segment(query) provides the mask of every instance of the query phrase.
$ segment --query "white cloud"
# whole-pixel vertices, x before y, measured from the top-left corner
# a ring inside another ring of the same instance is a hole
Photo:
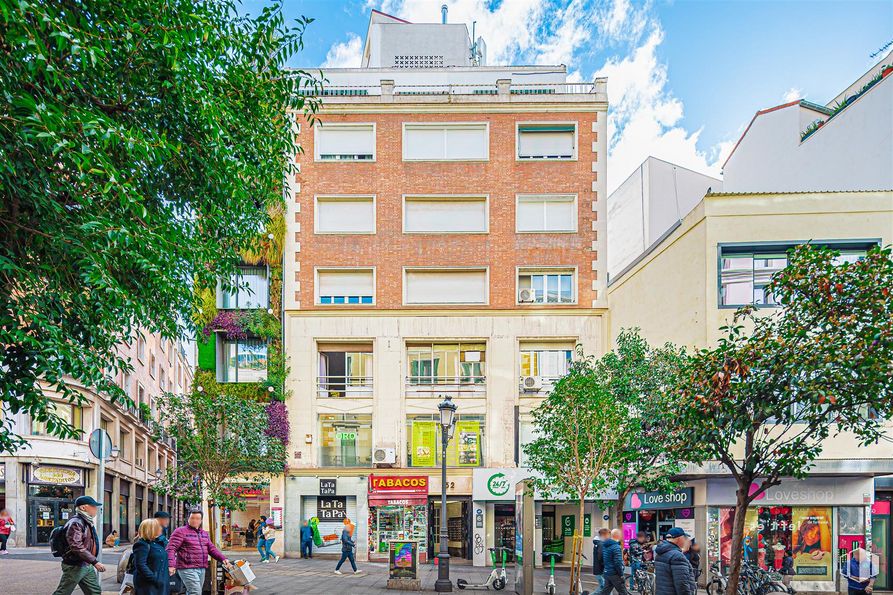
[[[782,95],[782,101],[785,103],[789,103],[801,99],[803,96],[801,89],[792,87]]]
[[[344,42],[337,42],[331,46],[321,67],[326,68],[359,68],[361,64],[361,60],[363,48],[363,40],[357,35],[353,33],[348,33],[348,40]]]

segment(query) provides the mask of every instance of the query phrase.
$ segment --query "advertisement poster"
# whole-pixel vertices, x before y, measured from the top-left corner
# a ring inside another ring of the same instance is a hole
[[[432,467],[436,466],[437,441],[437,428],[439,424],[433,421],[421,421],[417,420],[412,422],[412,466],[417,467]]]
[[[411,541],[391,541],[389,545],[389,578],[394,579],[417,579],[417,542]]]
[[[794,507],[792,520],[793,528],[792,540],[794,559],[794,567],[797,576],[807,578],[811,580],[831,580],[833,561],[831,519],[832,509],[828,507]]]
[[[456,434],[457,464],[460,466],[480,466],[480,421],[458,421],[456,424]]]
[[[628,548],[630,542],[636,539],[637,529],[636,523],[631,523],[623,522],[623,532],[624,548]]]

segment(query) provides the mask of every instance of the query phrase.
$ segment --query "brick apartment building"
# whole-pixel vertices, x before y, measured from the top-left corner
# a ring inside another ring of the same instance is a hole
[[[373,10],[361,68],[327,70],[319,125],[301,124],[298,136],[303,152],[295,157],[301,169],[291,184],[284,272],[285,349],[288,357],[292,445],[285,482],[286,552],[297,553],[299,520],[318,517],[325,544],[319,553],[341,551],[333,536],[345,515],[357,525],[359,559],[384,559],[388,539],[418,539],[422,560],[436,556],[441,490],[447,489],[450,554],[485,565],[486,547],[514,541],[514,496],[500,487],[524,466],[520,445],[531,436],[530,412],[547,393],[552,380],[565,372],[579,344],[587,354],[601,354],[607,342],[605,232],[606,82],[567,83],[565,66],[486,66],[484,40],[471,40],[463,24],[412,24]],[[456,432],[447,453],[448,485],[441,485],[437,405],[447,394],[458,404]],[[565,509],[558,503],[538,502],[538,544],[564,542],[556,520]]]

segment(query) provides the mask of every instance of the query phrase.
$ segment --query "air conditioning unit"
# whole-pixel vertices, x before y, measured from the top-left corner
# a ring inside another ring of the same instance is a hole
[[[396,463],[396,449],[392,448],[375,448],[373,451],[373,463],[379,465],[389,464],[392,465]]]
[[[536,392],[542,389],[543,383],[541,377],[531,376],[527,376],[522,379],[522,385],[525,392]]]
[[[533,289],[521,289],[518,295],[518,299],[519,303],[533,303],[535,300],[535,293]]]

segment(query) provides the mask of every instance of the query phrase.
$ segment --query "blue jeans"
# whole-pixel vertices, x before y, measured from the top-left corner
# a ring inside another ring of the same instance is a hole
[[[275,538],[271,539],[265,539],[265,547],[266,559],[275,559],[276,557],[272,550],[272,546],[275,541]]]
[[[177,571],[181,579],[186,590],[187,595],[201,595],[203,590],[205,577],[205,569],[181,569]]]
[[[629,588],[634,590],[635,586],[635,577],[637,570],[641,568],[641,563],[637,561],[631,561],[630,566],[630,575]]]
[[[312,557],[312,540],[301,541],[301,558],[308,558]]]
[[[261,561],[267,559],[265,548],[265,539],[259,537],[257,541],[257,549],[261,556]]]
[[[340,559],[336,566],[336,571],[340,570],[343,563],[347,560],[350,562],[352,568],[356,573],[357,567],[355,561],[354,554],[352,550],[347,551],[343,551]]]

